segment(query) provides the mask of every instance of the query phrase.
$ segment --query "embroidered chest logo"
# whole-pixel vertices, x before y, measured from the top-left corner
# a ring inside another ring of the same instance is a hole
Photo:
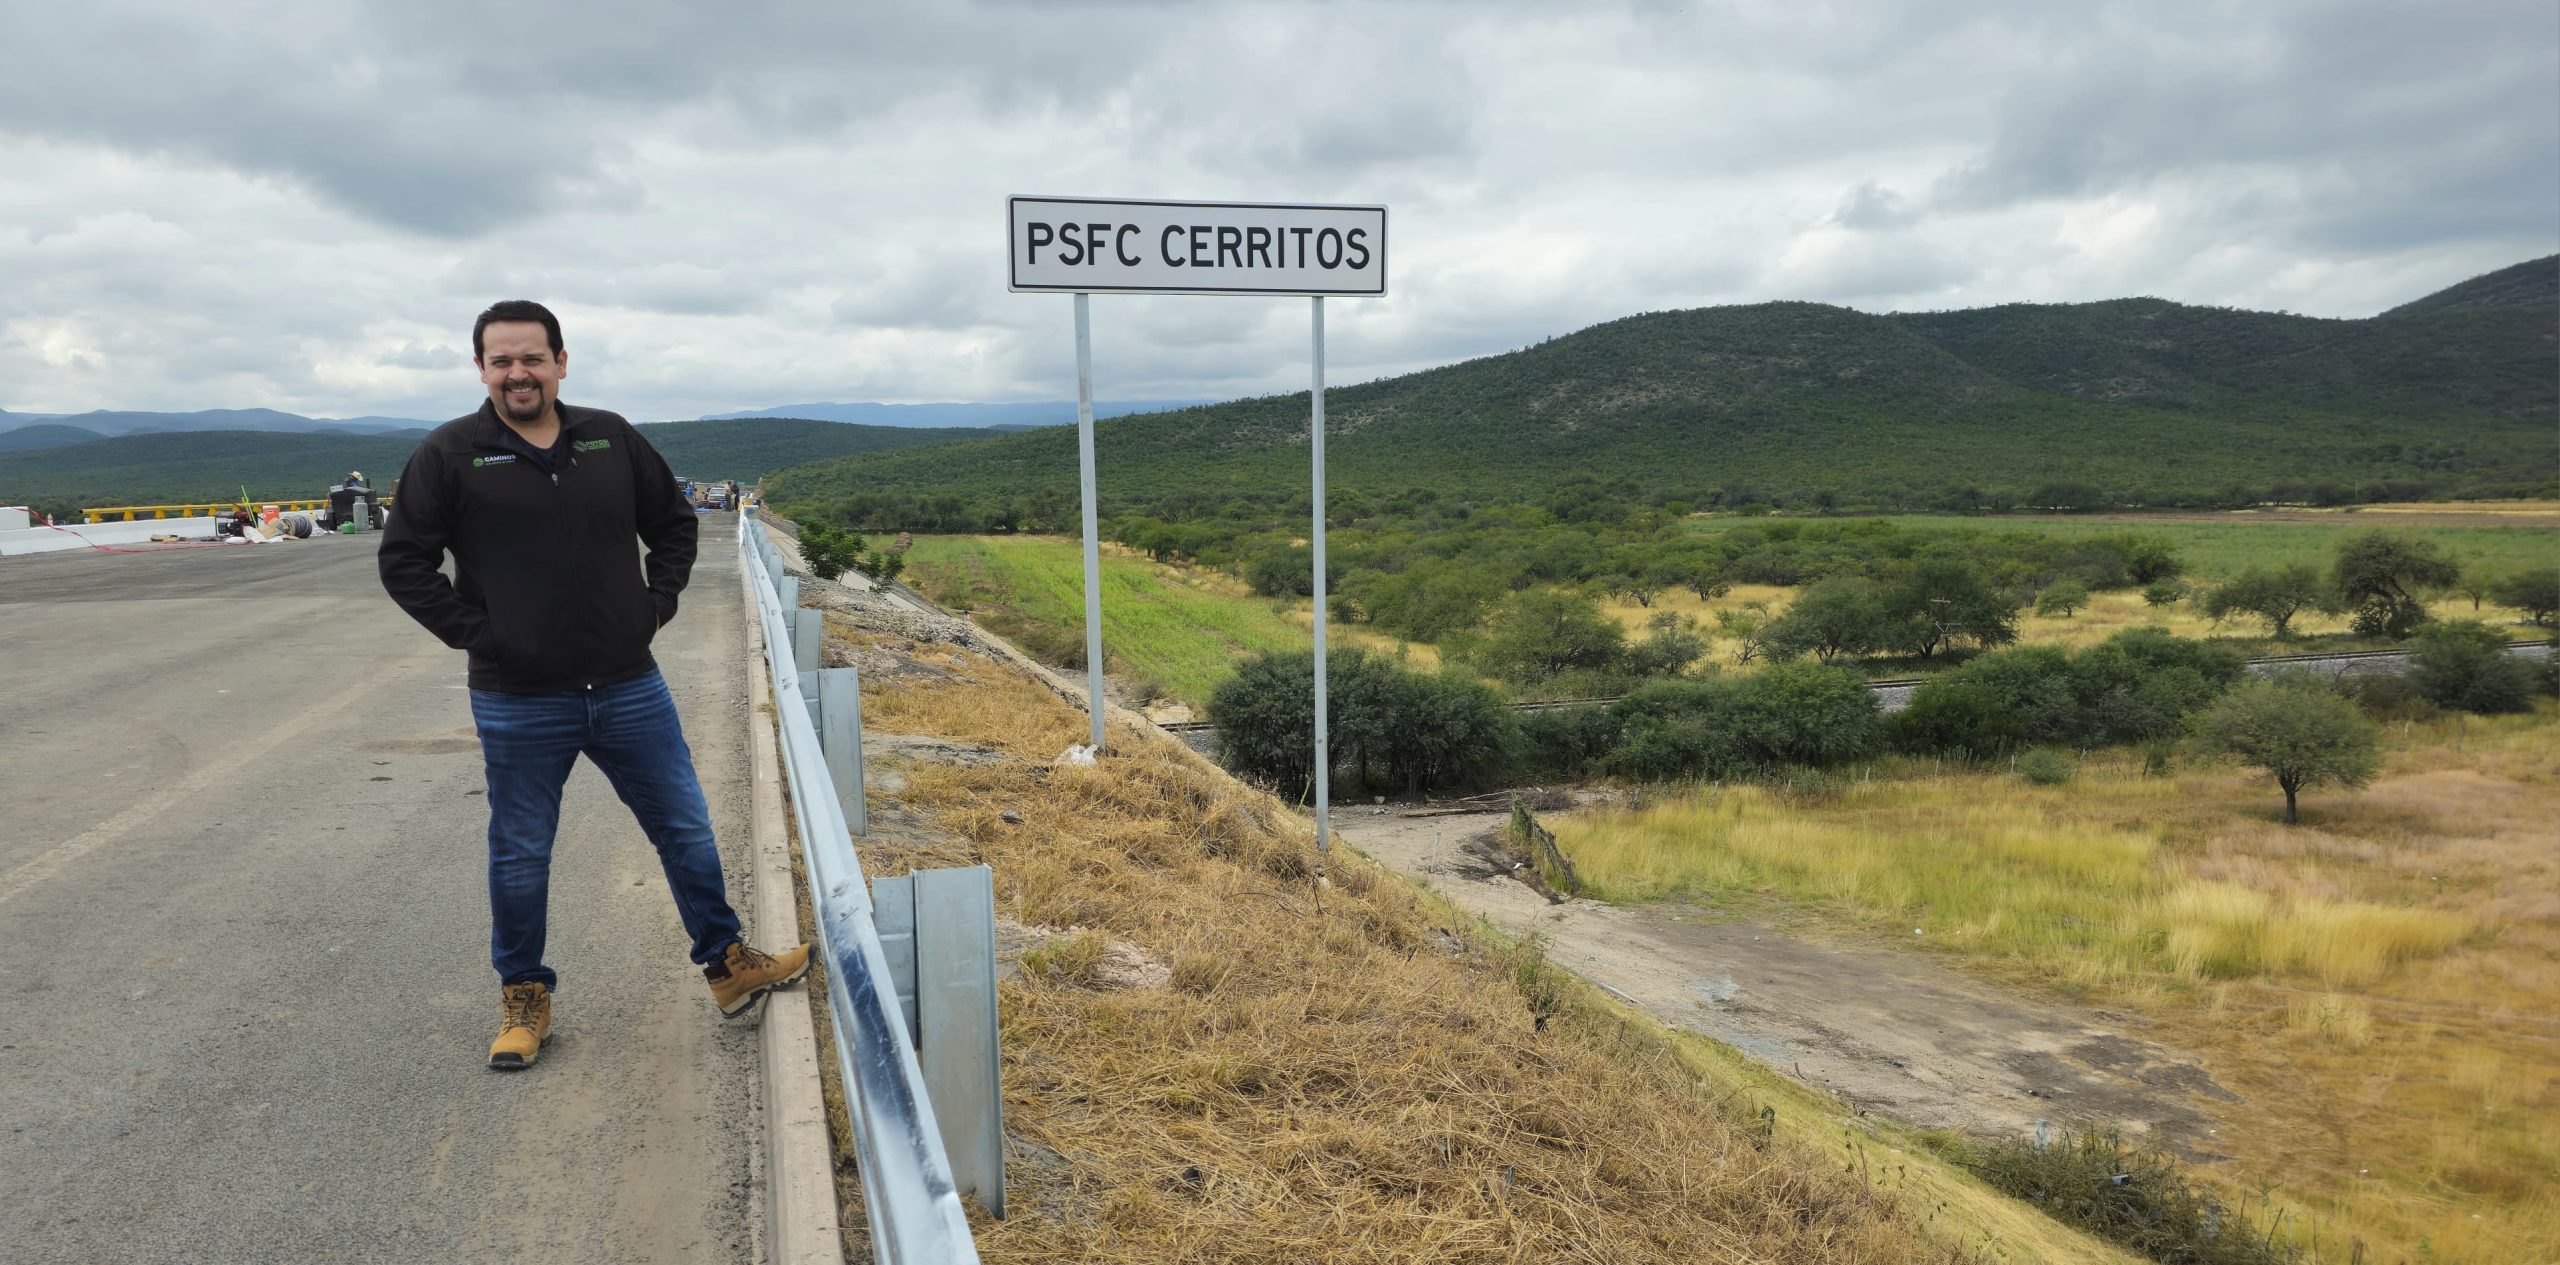
[[[598,439],[575,441],[572,446],[576,451],[587,452],[611,448],[610,439]]]
[[[475,456],[472,461],[473,467],[500,465],[515,462],[518,458],[513,455],[498,455],[494,456]]]

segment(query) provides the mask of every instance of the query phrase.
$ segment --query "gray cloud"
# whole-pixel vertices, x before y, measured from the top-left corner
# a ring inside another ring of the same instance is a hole
[[[267,405],[331,414],[456,412],[474,392],[463,347],[472,314],[497,297],[541,297],[570,321],[575,396],[658,417],[803,399],[1061,398],[1073,390],[1064,299],[1003,291],[1001,197],[1030,192],[1388,202],[1395,210],[1397,270],[1388,299],[1329,305],[1336,382],[1503,350],[1635,311],[1785,297],[1892,309],[2140,294],[2356,316],[2560,245],[2560,34],[2544,0],[2446,3],[1873,4],[1009,3],[719,6],[646,0],[575,14],[512,4],[257,0],[220,6],[118,3],[0,10],[0,375],[18,409]],[[1305,380],[1305,305],[1267,300],[1098,299],[1099,370],[1118,396],[1295,390]]]

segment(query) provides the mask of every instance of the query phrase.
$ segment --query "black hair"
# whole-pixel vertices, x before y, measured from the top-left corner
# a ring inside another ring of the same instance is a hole
[[[493,304],[478,316],[473,329],[474,357],[476,363],[485,353],[483,334],[489,324],[501,322],[537,322],[545,328],[549,345],[555,357],[564,355],[565,348],[559,320],[551,311],[540,303],[521,299],[501,301]]]

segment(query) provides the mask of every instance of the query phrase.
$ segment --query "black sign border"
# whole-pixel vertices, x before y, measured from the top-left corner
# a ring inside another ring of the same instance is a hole
[[[1006,208],[1008,292],[1032,294],[1115,293],[1171,295],[1219,295],[1275,297],[1386,297],[1390,237],[1387,206],[1380,204],[1289,203],[1020,195],[1007,195]],[[1379,287],[1374,290],[1324,290],[1215,287],[1166,288],[1143,286],[1024,286],[1015,276],[1016,263],[1011,248],[1016,204],[1025,201],[1068,204],[1165,207],[1205,207],[1258,209],[1375,211],[1381,220],[1378,253]]]

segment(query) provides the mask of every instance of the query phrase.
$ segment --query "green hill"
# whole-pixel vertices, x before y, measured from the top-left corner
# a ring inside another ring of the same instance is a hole
[[[2386,312],[2388,317],[2465,308],[2488,307],[2533,307],[2549,316],[2560,303],[2560,254],[2507,267],[2461,283]]]
[[[104,434],[73,426],[45,423],[38,423],[0,432],[0,452],[21,451],[58,447],[104,439]]]
[[[387,437],[252,431],[139,434],[29,451],[0,452],[0,503],[35,505],[57,510],[81,506],[169,503],[237,497],[244,485],[257,500],[298,499],[317,496],[350,469],[362,469],[381,487],[404,466],[420,437],[416,432]],[[878,427],[796,419],[653,423],[642,432],[679,473],[702,480],[759,478],[768,468],[853,453],[988,437],[995,431]]]
[[[2364,320],[2330,320],[2130,299],[2078,305],[2018,305],[1944,313],[1873,315],[1810,303],[1774,303],[1645,314],[1603,324],[1523,350],[1328,392],[1328,475],[1348,509],[1425,500],[1547,504],[1566,517],[1576,500],[1892,509],[2224,504],[2268,499],[2333,501],[2550,493],[2555,407],[2550,307],[2453,305]],[[1077,467],[1072,428],[1056,427],[978,442],[850,458],[779,472],[766,481],[775,500],[876,527],[1070,529]],[[1308,397],[1299,393],[1097,423],[1103,513],[1182,519],[1240,517],[1305,501]]]

